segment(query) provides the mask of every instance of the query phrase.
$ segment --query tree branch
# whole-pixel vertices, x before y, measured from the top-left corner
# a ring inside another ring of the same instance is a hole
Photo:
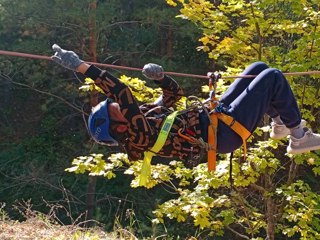
[[[254,183],[253,183],[249,185],[251,186],[249,187],[251,187],[256,190],[262,193],[262,194],[266,193],[265,187],[264,189],[263,187],[258,185]]]
[[[49,96],[50,96],[59,100],[70,107],[76,110],[82,114],[88,116],[89,114],[83,111],[83,110],[76,107],[72,104],[67,101],[61,97],[53,94],[52,93],[43,91],[35,88],[26,84],[21,83],[14,81],[8,77],[6,76],[0,75],[4,78],[8,81],[9,81],[14,84],[18,86],[20,86],[31,89],[32,90],[41,94],[43,94]]]
[[[239,237],[241,237],[241,238],[250,240],[250,238],[249,237],[242,234],[233,229],[229,226],[226,226],[226,228],[235,234]]]

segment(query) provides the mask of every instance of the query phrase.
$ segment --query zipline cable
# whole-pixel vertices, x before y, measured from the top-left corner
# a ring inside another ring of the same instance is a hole
[[[48,60],[52,61],[51,57],[47,56],[31,54],[18,52],[8,51],[0,50],[0,55],[5,55],[9,56],[22,57],[37,59]],[[142,69],[138,68],[123,66],[108,64],[92,62],[87,62],[85,63],[92,64],[93,64],[97,66],[106,67],[117,69],[129,70],[134,71],[142,71]],[[172,75],[190,77],[199,78],[203,78],[208,79],[208,77],[207,76],[191,74],[180,73],[172,72],[164,72],[165,74]]]
[[[10,56],[21,57],[37,59],[48,60],[52,61],[51,57],[47,56],[32,54],[18,52],[10,51],[0,50],[0,55],[5,55]],[[129,70],[132,71],[142,71],[142,69],[138,68],[123,66],[109,64],[92,62],[87,62],[85,63],[92,64],[93,64],[97,66],[106,67],[117,69]],[[209,77],[208,76],[192,74],[173,72],[165,72],[167,71],[163,72],[168,75],[197,78],[204,79],[209,79]],[[286,76],[310,75],[319,74],[320,74],[320,71],[309,71],[305,72],[298,72],[282,73]],[[255,75],[237,75],[233,76],[222,76],[221,78],[225,79],[232,78],[252,78],[257,76]]]

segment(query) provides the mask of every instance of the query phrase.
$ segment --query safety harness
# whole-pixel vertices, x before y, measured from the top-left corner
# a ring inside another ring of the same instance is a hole
[[[242,124],[237,121],[232,117],[222,112],[220,107],[219,102],[215,95],[217,82],[221,76],[220,74],[214,73],[209,72],[208,75],[209,79],[210,101],[210,106],[209,104],[210,111],[209,116],[210,114],[210,123],[208,127],[208,143],[211,147],[208,151],[208,171],[216,171],[216,159],[217,135],[218,119],[225,123],[229,127],[240,136],[243,142],[244,152],[244,160],[246,157],[246,150],[247,152],[246,140],[251,136],[251,132],[245,128]]]
[[[210,112],[208,113],[209,117],[210,123],[208,127],[208,143],[204,143],[201,139],[196,139],[192,137],[192,133],[188,133],[191,137],[186,135],[181,132],[182,129],[179,129],[178,134],[182,137],[186,139],[193,144],[206,145],[206,149],[208,152],[207,156],[208,158],[208,171],[216,171],[217,139],[217,134],[218,120],[222,121],[241,137],[243,142],[244,150],[244,158],[245,160],[247,147],[246,146],[246,141],[251,134],[242,124],[237,121],[232,117],[222,112],[220,106],[218,99],[215,96],[216,88],[216,84],[218,80],[221,76],[220,74],[212,73],[208,73],[209,81],[209,88],[210,92],[209,105]],[[145,152],[139,181],[139,186],[146,186],[151,176],[151,161],[153,157],[161,150],[164,145],[169,134],[173,123],[179,111],[175,111],[168,115],[165,120],[158,137],[154,145],[150,150]],[[231,172],[230,174],[230,182],[231,180]]]

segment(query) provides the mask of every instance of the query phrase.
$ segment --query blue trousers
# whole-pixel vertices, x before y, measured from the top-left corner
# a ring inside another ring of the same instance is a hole
[[[245,69],[242,75],[258,75],[254,78],[239,78],[234,81],[223,95],[220,100],[223,105],[227,107],[226,113],[232,116],[243,125],[251,132],[253,132],[263,118],[264,114],[268,115],[272,118],[278,116],[280,116],[284,124],[289,128],[299,125],[301,121],[301,115],[296,100],[290,87],[285,77],[278,69],[270,68],[263,62],[255,62]],[[218,125],[217,140],[217,152],[222,153],[228,153],[233,151],[242,145],[242,140],[234,131],[223,123],[219,121]]]

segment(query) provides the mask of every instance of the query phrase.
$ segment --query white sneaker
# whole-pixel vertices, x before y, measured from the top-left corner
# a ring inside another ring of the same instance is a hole
[[[319,150],[320,148],[320,134],[316,134],[311,131],[310,129],[306,128],[304,128],[305,132],[304,136],[302,138],[298,139],[291,136],[290,139],[289,144],[287,148],[287,152],[293,154],[298,154],[314,150]]]
[[[289,135],[290,135],[290,129],[289,129],[283,124],[279,124],[272,122],[271,121],[271,126],[272,130],[270,134],[270,137],[273,139],[281,139]],[[303,119],[302,118],[300,125],[303,127],[307,126],[306,125],[306,121]]]

